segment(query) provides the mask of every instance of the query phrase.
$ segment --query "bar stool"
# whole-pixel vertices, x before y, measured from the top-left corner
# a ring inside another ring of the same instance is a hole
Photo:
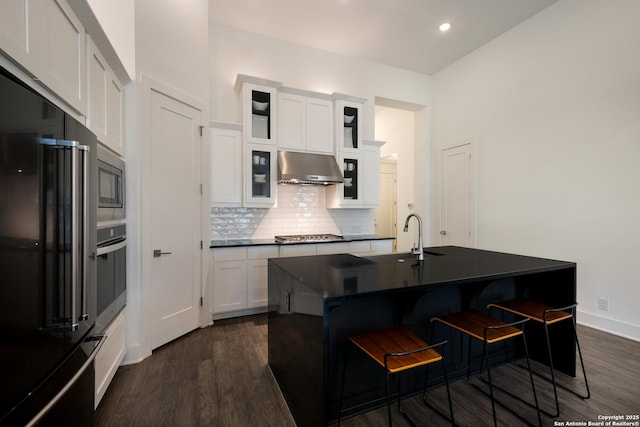
[[[471,366],[471,338],[482,341],[483,343],[483,350],[480,368],[480,373],[482,373],[482,366],[486,358],[489,389],[489,394],[491,401],[493,414],[494,424],[497,427],[497,421],[493,388],[488,352],[488,345],[504,341],[519,336],[523,338],[523,342],[529,373],[531,384],[539,425],[542,425],[542,422],[532,373],[530,365],[527,346],[523,331],[524,325],[529,319],[524,319],[510,323],[506,323],[477,310],[473,309],[432,318],[431,322],[440,323],[456,330],[466,335],[469,340],[469,353],[467,371],[467,377],[468,379]],[[510,395],[528,404],[529,403],[510,393]]]
[[[427,403],[425,396],[428,370],[429,365],[436,362],[441,362],[445,382],[452,425],[454,425],[452,405],[446,369],[443,357],[435,348],[442,347],[446,344],[446,340],[430,346],[405,327],[397,327],[349,336],[347,339],[378,364],[386,370],[386,395],[389,426],[392,427],[390,387],[390,377],[398,373],[398,389],[397,398],[398,410],[413,424],[400,407],[400,373],[421,366],[426,366],[423,391],[423,400],[427,406],[433,409],[445,418],[439,411]],[[347,359],[345,350],[338,414],[338,427],[340,424],[342,412],[342,404],[346,371],[346,365]]]
[[[551,374],[551,382],[553,385],[556,409],[556,413],[551,417],[559,417],[560,411],[557,389],[559,385],[582,399],[590,399],[590,392],[584,362],[579,343],[576,326],[574,320],[574,312],[578,303],[559,308],[554,308],[539,302],[528,299],[514,299],[497,303],[488,304],[487,309],[496,308],[523,317],[529,318],[544,325],[545,334]],[[548,326],[569,319],[571,320],[574,332],[575,340],[579,355],[586,388],[586,396],[567,388],[557,384],[554,372],[554,368]]]

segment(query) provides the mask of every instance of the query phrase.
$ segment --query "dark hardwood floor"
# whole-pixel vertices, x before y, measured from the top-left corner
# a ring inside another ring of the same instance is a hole
[[[267,365],[266,314],[215,322],[213,326],[195,331],[154,351],[152,356],[138,364],[120,367],[98,409],[96,416],[98,426],[217,426],[226,427],[273,426],[282,427],[295,425]],[[635,423],[640,412],[640,343],[615,336],[579,325],[579,334],[584,354],[592,397],[585,401],[560,388],[561,417],[554,419],[543,415],[543,426],[567,425],[571,422],[599,422],[601,416],[622,415],[635,416]],[[451,386],[456,423],[461,426],[493,426],[490,401],[474,385],[485,386],[473,378],[471,384],[464,380],[455,381]],[[425,406],[418,396],[403,400],[403,407],[418,426],[446,426],[450,423]],[[528,377],[525,371],[511,364],[496,369],[494,379],[513,391],[528,396]],[[344,420],[341,425],[348,427],[388,425],[385,407]],[[553,410],[553,397],[551,385],[536,377],[536,386],[542,408]],[[528,424],[499,405],[497,409],[500,426],[519,426]],[[427,392],[431,404],[447,412],[444,387]],[[532,423],[536,424],[535,411],[504,397],[505,402]],[[394,408],[394,426],[401,427],[410,425]],[[577,379],[560,378],[573,387],[584,387],[579,375]]]

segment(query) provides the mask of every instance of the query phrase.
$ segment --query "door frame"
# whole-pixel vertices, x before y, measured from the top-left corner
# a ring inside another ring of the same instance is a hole
[[[139,349],[141,358],[151,355],[152,350],[152,318],[153,308],[152,303],[151,264],[145,254],[151,254],[153,250],[151,238],[153,231],[151,227],[151,198],[148,193],[152,183],[151,170],[151,149],[153,145],[151,140],[151,118],[152,92],[157,92],[200,111],[203,133],[200,146],[200,179],[202,186],[200,202],[200,237],[201,243],[199,277],[200,296],[203,302],[208,300],[208,290],[206,286],[208,269],[207,257],[209,244],[209,239],[205,238],[209,233],[209,187],[208,180],[204,179],[210,172],[210,165],[208,161],[210,157],[209,136],[209,128],[205,121],[208,116],[208,112],[206,104],[170,86],[147,75],[142,74],[140,81],[140,103],[139,107],[141,122],[139,131],[140,141],[140,183],[136,192],[140,199],[140,215],[138,225],[139,250],[138,255],[140,279],[140,307],[141,311],[140,316],[141,325]],[[199,310],[199,327],[213,323],[206,304],[201,304]]]
[[[435,223],[434,236],[436,236],[438,244],[442,245],[443,243],[440,232],[443,228],[442,221],[442,193],[442,163],[443,153],[447,150],[467,145],[469,146],[471,157],[470,161],[469,186],[471,193],[471,200],[469,204],[470,226],[471,237],[470,241],[472,247],[476,247],[477,243],[476,236],[477,238],[477,185],[476,164],[477,160],[475,144],[473,138],[468,138],[461,140],[441,145],[437,147],[436,183],[436,199],[437,203],[435,215],[436,219]]]

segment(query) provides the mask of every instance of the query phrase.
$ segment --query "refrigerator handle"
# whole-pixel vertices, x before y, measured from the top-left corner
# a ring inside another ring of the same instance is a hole
[[[88,208],[88,155],[89,147],[78,144],[74,141],[61,141],[71,146],[73,151],[71,164],[73,189],[72,206],[72,254],[71,289],[71,323],[70,327],[72,331],[78,330],[79,322],[88,319],[87,306],[87,269],[85,265],[88,251],[88,220],[87,216]],[[77,301],[79,291],[80,293],[80,303]],[[77,311],[80,304],[80,315]],[[80,165],[78,158],[82,159]]]
[[[89,170],[89,155],[90,147],[86,146],[80,146],[79,149],[82,154],[82,185],[83,189],[82,228],[82,253],[80,258],[82,271],[81,308],[81,312],[79,320],[83,321],[88,319],[87,291],[88,283],[88,266],[87,266],[89,251],[89,205],[90,201],[89,194],[89,184],[88,180]]]

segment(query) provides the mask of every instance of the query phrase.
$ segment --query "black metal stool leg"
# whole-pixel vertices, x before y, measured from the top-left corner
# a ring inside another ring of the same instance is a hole
[[[388,417],[389,427],[393,426],[392,425],[391,405],[390,392],[389,379],[390,381],[390,375],[387,371],[386,376],[386,381],[387,407]]]
[[[553,388],[556,408],[555,414],[552,414],[551,417],[554,418],[558,417],[560,414],[559,399],[558,400],[557,388],[556,384],[555,371],[550,341],[550,337],[548,329],[548,324],[545,320],[544,327],[547,347],[548,353],[550,370],[551,374],[551,380]]]
[[[522,337],[527,363],[532,388],[537,415],[538,417],[539,425],[542,426],[542,423],[539,405],[538,402],[537,395],[534,382],[533,375],[530,362],[528,348],[525,335],[523,333]]]
[[[587,392],[587,396],[583,396],[577,393],[574,393],[579,397],[580,397],[584,399],[589,399],[590,397],[590,390],[587,378],[586,370],[585,367],[583,357],[580,346],[578,338],[577,329],[575,322],[572,320],[577,347],[581,363],[583,373],[583,377],[584,379]]]
[[[347,353],[348,349],[345,347],[344,351],[343,364],[342,378],[341,380],[340,395],[338,411],[338,418],[337,427],[339,427],[340,426],[342,410],[342,403],[343,399],[344,387],[346,371]]]

